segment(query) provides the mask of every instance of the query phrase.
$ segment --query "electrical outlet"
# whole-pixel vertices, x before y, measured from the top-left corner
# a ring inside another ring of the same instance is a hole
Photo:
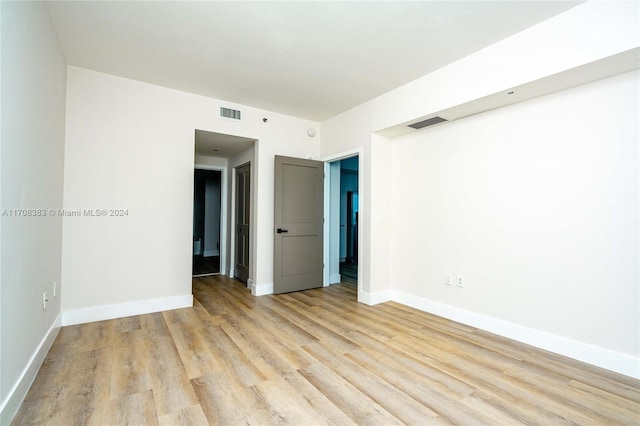
[[[456,285],[461,288],[465,287],[464,286],[464,276],[462,275],[457,275],[456,280]]]
[[[55,280],[53,283],[53,296],[54,298],[57,297],[57,283]]]
[[[452,285],[452,274],[450,273],[446,273],[445,275],[444,284],[450,286]]]
[[[47,306],[48,299],[47,297],[47,293],[46,290],[43,294],[43,298],[42,300],[43,306],[43,310],[46,310]]]

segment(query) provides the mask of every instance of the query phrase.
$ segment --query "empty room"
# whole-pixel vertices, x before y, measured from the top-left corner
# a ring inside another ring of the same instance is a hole
[[[243,1],[98,2],[0,1],[1,36],[0,269],[0,425],[353,424],[493,424],[640,424],[640,4],[635,1],[319,1],[299,2]]]

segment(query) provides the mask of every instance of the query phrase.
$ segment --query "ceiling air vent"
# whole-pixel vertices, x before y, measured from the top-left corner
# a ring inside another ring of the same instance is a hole
[[[241,120],[241,111],[223,107],[220,107],[220,117],[225,118],[236,120]]]
[[[448,121],[446,119],[439,117],[436,116],[419,122],[408,125],[408,127],[410,127],[416,129],[420,129],[437,124]]]

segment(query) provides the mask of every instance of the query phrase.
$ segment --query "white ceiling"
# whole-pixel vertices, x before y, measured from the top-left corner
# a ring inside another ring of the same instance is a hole
[[[213,157],[228,158],[254,145],[254,140],[236,136],[195,129],[195,154]]]
[[[485,1],[301,2],[216,2],[50,1],[47,5],[69,64],[176,89],[303,118],[322,121],[439,68],[579,4],[575,2],[545,1]]]

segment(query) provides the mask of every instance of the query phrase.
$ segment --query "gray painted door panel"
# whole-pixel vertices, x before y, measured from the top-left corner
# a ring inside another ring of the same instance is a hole
[[[274,293],[283,293],[321,287],[323,275],[323,213],[324,191],[324,163],[317,161],[289,157],[275,156],[275,204],[274,233],[275,247],[274,260]]]

